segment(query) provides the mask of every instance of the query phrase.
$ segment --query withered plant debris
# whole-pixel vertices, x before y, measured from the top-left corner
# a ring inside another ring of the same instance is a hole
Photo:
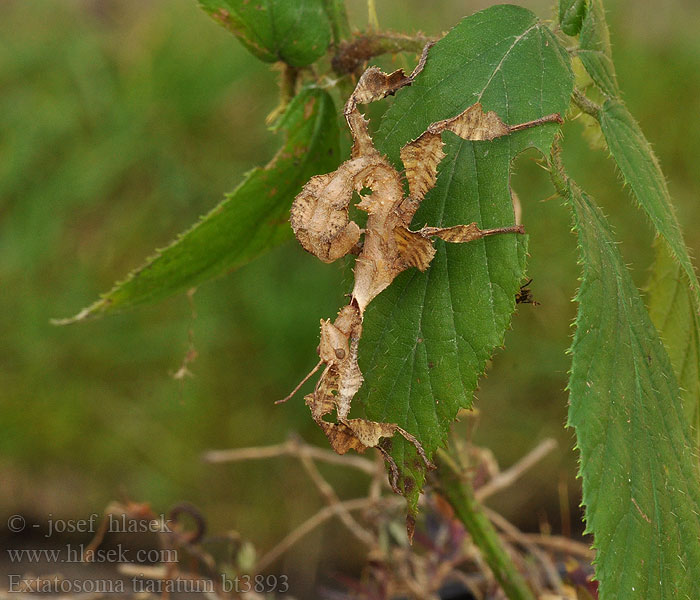
[[[426,193],[436,184],[438,164],[444,158],[442,133],[449,130],[465,140],[490,140],[545,123],[562,121],[557,113],[517,125],[506,125],[494,111],[484,112],[479,102],[454,117],[432,123],[423,134],[403,147],[400,152],[410,193],[405,197],[400,173],[375,147],[369,134],[368,123],[356,107],[386,97],[411,84],[426,62],[430,44],[424,48],[420,61],[409,77],[400,70],[387,74],[372,66],[362,74],[343,110],[353,138],[352,156],[331,173],[312,177],[297,196],[291,209],[291,225],[298,240],[306,250],[328,264],[350,253],[357,255],[354,268],[354,285],[349,304],[341,309],[335,321],[321,320],[318,364],[283,402],[289,399],[317,370],[326,365],[313,391],[304,398],[313,418],[325,433],[333,449],[340,455],[351,449],[361,452],[370,447],[377,447],[390,465],[392,487],[397,493],[398,468],[379,441],[398,433],[413,444],[428,468],[434,468],[419,441],[396,424],[349,417],[352,399],[364,382],[358,363],[358,346],[362,333],[363,315],[369,303],[403,271],[411,267],[426,271],[436,251],[431,240],[434,236],[451,243],[464,243],[501,233],[525,233],[521,225],[481,230],[476,223],[446,227],[424,227],[414,232],[408,228]],[[364,230],[349,218],[348,210],[354,194],[370,189],[356,206],[368,214]],[[335,423],[323,418],[335,410]]]

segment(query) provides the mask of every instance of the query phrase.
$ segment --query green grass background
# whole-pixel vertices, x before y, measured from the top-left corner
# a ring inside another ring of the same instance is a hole
[[[189,0],[3,0],[0,4],[0,479],[0,513],[84,517],[124,494],[161,512],[184,498],[200,506],[216,532],[234,528],[264,550],[322,505],[318,495],[293,460],[285,459],[226,466],[202,464],[199,456],[207,449],[278,443],[295,431],[308,440],[325,446],[300,397],[282,407],[273,407],[314,363],[319,318],[335,314],[347,286],[341,266],[320,264],[290,242],[242,269],[198,289],[191,307],[184,296],[119,315],[60,328],[49,325],[49,318],[71,316],[209,209],[254,166],[268,162],[279,143],[263,122],[277,102],[276,73],[256,60]],[[533,153],[519,158],[513,178],[530,238],[532,290],[541,306],[522,306],[478,393],[479,422],[475,441],[490,447],[505,467],[546,436],[558,438],[561,448],[491,504],[526,528],[544,521],[561,530],[560,497],[566,488],[571,507],[579,503],[572,434],[564,429],[569,345],[578,272],[569,215],[556,198]],[[700,152],[700,5],[693,1],[607,1],[617,71],[625,99],[658,153],[692,251],[700,250],[700,177],[696,162]],[[624,256],[642,286],[651,260],[651,230],[621,185],[605,153],[588,149],[581,122],[565,126],[565,163],[578,182],[600,201],[616,229]],[[489,2],[377,1],[381,26],[436,35]],[[280,569],[295,571],[308,586],[320,571],[353,553],[355,541],[330,527],[307,538],[303,557],[291,554]],[[366,481],[353,473],[323,469],[343,497],[363,493]],[[190,379],[173,379],[187,351],[190,329],[198,355]],[[348,0],[354,26],[366,27],[365,2]],[[523,2],[545,19],[553,15],[549,1]]]

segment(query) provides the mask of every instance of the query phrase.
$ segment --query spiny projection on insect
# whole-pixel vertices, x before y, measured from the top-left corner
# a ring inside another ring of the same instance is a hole
[[[435,254],[432,238],[436,237],[450,243],[463,243],[502,233],[525,233],[521,225],[481,230],[476,223],[442,228],[426,226],[416,231],[409,230],[410,224],[425,195],[436,183],[438,165],[444,157],[442,133],[449,130],[465,140],[486,141],[546,123],[562,122],[558,113],[520,124],[507,126],[494,111],[484,112],[479,102],[454,117],[432,123],[418,138],[406,144],[399,152],[410,192],[405,196],[401,175],[375,147],[369,134],[368,123],[357,107],[386,97],[411,84],[424,67],[428,54],[429,44],[414,71],[407,77],[401,69],[387,75],[375,66],[364,71],[344,108],[344,114],[354,140],[351,157],[331,173],[312,177],[296,197],[292,205],[290,222],[297,239],[304,248],[324,262],[330,263],[348,254],[355,254],[354,284],[348,305],[342,308],[334,322],[321,320],[318,364],[281,403],[291,398],[310,377],[324,367],[313,392],[304,398],[314,420],[322,428],[334,450],[341,455],[353,448],[361,453],[369,447],[377,447],[390,465],[392,489],[397,492],[398,471],[395,462],[378,442],[397,433],[413,444],[428,468],[434,468],[417,438],[396,424],[349,417],[352,400],[364,381],[357,362],[364,313],[369,303],[403,271],[413,267],[425,272]],[[353,194],[367,189],[372,192],[362,196],[356,207],[368,214],[364,230],[348,217]],[[335,422],[323,418],[335,411]]]

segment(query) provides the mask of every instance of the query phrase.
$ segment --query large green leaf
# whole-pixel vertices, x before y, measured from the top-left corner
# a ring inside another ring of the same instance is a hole
[[[604,11],[602,0],[589,0],[589,5],[580,30],[579,43],[579,48],[577,53],[589,74],[598,87],[608,96],[619,96],[619,90],[611,52],[610,38]]]
[[[199,0],[200,6],[214,19],[237,36],[250,52],[262,60],[268,62],[282,61],[297,67],[309,65],[324,54],[330,42],[330,26],[321,0]]]
[[[609,97],[595,113],[613,159],[616,163],[626,184],[630,186],[640,206],[646,213],[663,240],[658,247],[658,253],[651,284],[651,315],[662,334],[683,389],[683,405],[689,422],[696,423],[700,413],[700,383],[698,379],[698,349],[700,334],[700,287],[675,214],[664,176],[652,149],[644,134],[620,98],[610,51],[610,41],[601,0],[593,0],[585,19],[580,41],[582,61],[592,79]],[[669,256],[675,260],[677,267],[669,262]]]
[[[689,292],[689,283],[687,275],[670,253],[667,245],[660,240],[656,241],[656,256],[647,290],[649,313],[660,334],[671,360],[680,387],[684,410],[688,422],[694,424],[696,437],[700,434],[700,320],[693,297]]]
[[[683,413],[678,386],[667,354],[619,252],[605,218],[591,199],[571,183],[567,189],[578,237],[584,277],[577,298],[579,305],[575,336],[571,350],[573,358],[569,388],[570,392],[569,424],[575,428],[580,452],[587,531],[593,533],[597,550],[596,567],[601,599],[641,599],[700,598],[700,488],[688,423]]]
[[[660,327],[671,327],[664,337],[685,390],[684,403],[689,420],[694,423],[700,412],[697,374],[700,301],[700,287],[673,208],[665,179],[655,155],[639,126],[619,97],[610,50],[609,36],[601,0],[593,0],[585,19],[580,39],[581,59],[590,76],[608,97],[601,108],[593,111],[599,122],[609,150],[619,169],[626,184],[630,186],[641,208],[645,211],[668,249],[659,248],[659,257],[654,268],[661,270],[653,276],[653,281],[673,288],[673,297],[668,296],[664,289],[656,289],[653,297],[655,304],[652,315]],[[668,252],[684,272],[672,276],[673,269],[665,257]],[[678,331],[677,320],[690,328],[682,335]],[[665,316],[668,311],[684,314],[686,318]]]
[[[67,323],[149,302],[157,301],[241,266],[267,249],[290,237],[288,214],[292,201],[303,185],[311,176],[333,170],[337,165],[339,157],[337,119],[332,99],[325,91],[318,89],[305,89],[291,103],[277,127],[287,131],[287,140],[275,158],[265,168],[256,168],[247,175],[244,181],[215,208],[169,246],[163,249],[96,302],[71,319],[58,322]]]
[[[696,298],[700,300],[700,289],[670,198],[665,179],[651,147],[638,125],[624,105],[616,99],[609,99],[604,104],[598,116],[610,153],[617,164],[625,181],[631,188],[640,205],[646,212],[656,229],[669,245],[671,252],[684,269]]]
[[[360,355],[361,366],[367,380],[360,392],[370,419],[397,423],[418,438],[429,455],[445,442],[449,426],[460,407],[470,408],[477,380],[494,348],[501,345],[514,308],[514,297],[523,276],[525,248],[523,237],[506,234],[460,246],[436,242],[437,253],[427,272],[406,271],[369,306]],[[417,137],[431,122],[456,115],[477,100],[511,124],[527,121],[552,112],[566,112],[573,83],[566,54],[548,29],[528,10],[514,6],[495,6],[465,19],[432,48],[424,70],[411,87],[401,92],[385,116],[377,135],[378,147],[397,163],[400,146]],[[428,195],[414,220],[414,225],[446,226],[475,221],[486,228],[514,223],[509,184],[510,166],[514,156],[529,145],[547,152],[558,127],[549,124],[490,142],[467,142],[445,133],[447,155],[440,167],[437,185]],[[401,485],[413,510],[425,478],[413,446],[394,436],[391,453],[401,471]]]

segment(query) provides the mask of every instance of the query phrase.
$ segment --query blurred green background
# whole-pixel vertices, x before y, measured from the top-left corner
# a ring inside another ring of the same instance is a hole
[[[185,296],[127,313],[66,327],[51,326],[48,319],[74,314],[213,206],[251,167],[268,162],[281,142],[265,127],[265,117],[277,104],[276,73],[250,55],[189,0],[1,0],[0,5],[0,403],[3,433],[0,437],[0,512],[84,517],[124,494],[161,512],[182,499],[199,505],[215,531],[235,529],[265,550],[322,504],[295,461],[284,459],[235,465],[206,465],[199,458],[206,449],[279,443],[291,432],[325,446],[300,397],[282,407],[273,407],[314,364],[319,318],[335,315],[347,286],[341,266],[320,264],[290,242],[237,272],[200,287],[190,304]],[[577,530],[578,487],[572,432],[565,430],[567,358],[578,270],[567,210],[560,204],[533,154],[519,157],[512,177],[530,237],[532,290],[540,306],[522,306],[477,395],[480,415],[475,441],[492,448],[504,468],[545,437],[557,437],[561,448],[490,504],[524,527],[535,529],[544,521],[561,531],[560,498],[567,495]],[[700,176],[696,165],[700,150],[700,5],[695,1],[609,0],[607,4],[619,79],[628,104],[657,151],[694,255],[700,248]],[[565,126],[565,161],[574,178],[600,201],[616,229],[622,253],[642,286],[651,260],[651,231],[603,152],[588,149],[579,120]],[[437,35],[490,1],[378,1],[379,22],[384,28]],[[340,556],[349,557],[356,542],[327,528],[305,539],[303,556],[287,556],[283,569],[298,571],[308,583]],[[343,497],[364,493],[366,480],[346,471],[323,469]],[[188,351],[190,330],[198,356],[187,379],[173,378]],[[366,2],[347,0],[355,28],[366,27]],[[550,1],[522,2],[545,19],[554,13]]]

